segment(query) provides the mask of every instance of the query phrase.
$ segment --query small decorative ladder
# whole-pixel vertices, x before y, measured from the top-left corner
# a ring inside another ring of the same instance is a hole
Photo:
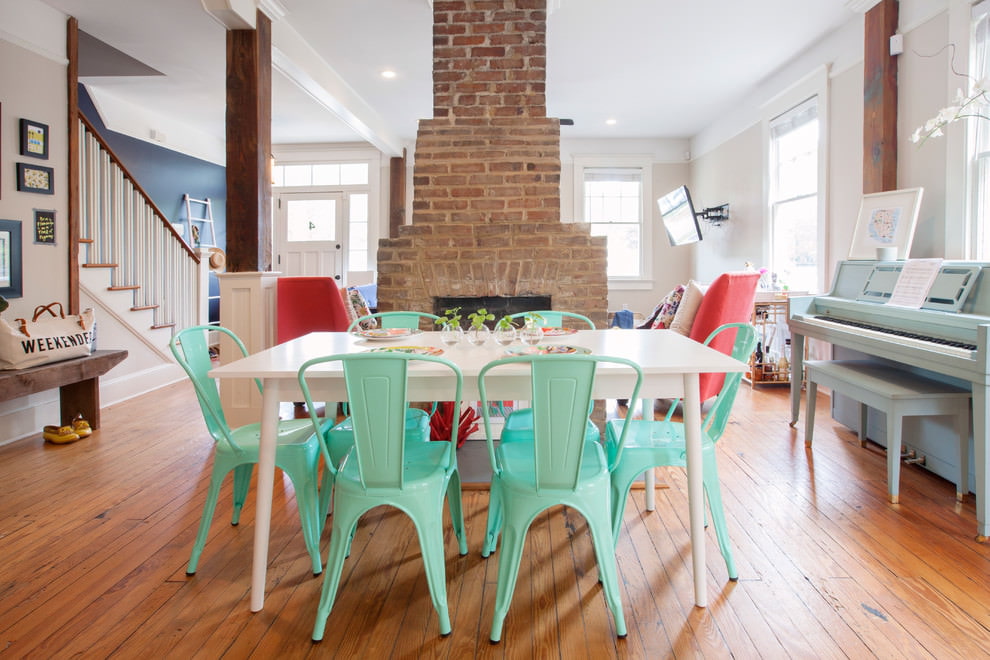
[[[183,194],[186,211],[186,217],[190,233],[190,241],[193,246],[208,247],[215,247],[215,240],[216,240],[211,201],[210,198],[200,199],[191,198],[189,194]],[[194,217],[191,208],[191,204],[197,204],[201,206],[197,209],[202,211],[203,215]],[[206,242],[204,233],[208,226],[211,236],[210,242]],[[199,229],[193,222],[203,223],[203,228]]]

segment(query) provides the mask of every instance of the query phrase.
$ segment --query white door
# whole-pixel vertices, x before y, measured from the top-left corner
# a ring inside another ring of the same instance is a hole
[[[328,276],[341,282],[344,268],[343,257],[343,238],[344,198],[341,193],[280,193],[278,197],[275,232],[277,254],[275,269],[288,276]]]

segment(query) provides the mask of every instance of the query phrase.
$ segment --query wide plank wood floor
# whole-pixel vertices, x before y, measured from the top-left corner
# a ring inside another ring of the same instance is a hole
[[[629,636],[618,640],[598,582],[587,526],[576,512],[559,508],[539,517],[532,526],[501,645],[488,644],[498,556],[480,558],[487,502],[485,488],[464,489],[470,553],[459,557],[452,534],[447,535],[447,582],[453,634],[439,638],[414,529],[397,510],[375,509],[360,524],[322,644],[309,641],[322,578],[312,576],[289,483],[276,480],[267,598],[263,612],[249,612],[249,587],[255,498],[252,490],[239,526],[231,527],[229,479],[195,578],[184,573],[209,475],[211,447],[190,385],[181,383],[103,410],[103,427],[88,439],[65,447],[44,444],[39,436],[0,448],[0,656],[15,658],[302,658],[306,657],[415,658],[723,658],[979,658],[990,654],[990,546],[975,543],[974,498],[956,504],[953,485],[913,465],[903,468],[900,505],[887,503],[883,450],[860,447],[854,434],[819,414],[814,450],[805,450],[802,432],[788,427],[786,389],[740,390],[731,424],[718,448],[724,500],[741,579],[730,583],[711,528],[708,532],[708,609],[693,607],[685,476],[680,469],[659,470],[667,486],[658,492],[656,513],[644,512],[641,489],[630,497],[617,553]]]

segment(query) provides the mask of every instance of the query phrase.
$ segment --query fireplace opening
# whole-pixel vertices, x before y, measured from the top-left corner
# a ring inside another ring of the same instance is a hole
[[[464,317],[482,307],[495,316],[496,321],[504,316],[522,312],[542,310],[551,310],[551,296],[483,296],[479,297],[435,297],[433,314],[444,315],[447,310],[460,306],[460,314]],[[495,321],[490,321],[486,325],[493,326]]]

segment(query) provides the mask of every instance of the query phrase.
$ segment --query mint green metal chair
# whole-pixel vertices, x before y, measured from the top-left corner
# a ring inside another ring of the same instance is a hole
[[[209,432],[215,443],[211,478],[198,531],[186,572],[189,576],[196,572],[198,561],[205,544],[223,480],[228,473],[233,472],[233,508],[232,525],[237,525],[247,495],[254,466],[258,461],[258,449],[260,438],[260,424],[254,424],[233,428],[228,425],[220,401],[217,383],[207,375],[212,366],[208,343],[209,333],[215,332],[228,335],[244,357],[248,352],[235,333],[223,327],[204,325],[186,328],[175,334],[170,343],[171,351],[192,382]],[[317,477],[319,459],[324,448],[309,419],[279,421],[275,464],[292,480],[302,525],[303,538],[312,561],[314,575],[323,572],[318,542],[326,519],[319,515]],[[327,420],[318,420],[321,427],[328,426]],[[260,381],[255,380],[260,392],[262,387]]]
[[[615,419],[606,424],[606,447],[613,467],[611,485],[612,526],[614,538],[618,538],[628,495],[633,480],[645,471],[660,466],[686,466],[686,453],[683,423],[670,421],[669,417],[663,421]],[[715,444],[724,432],[742,375],[738,372],[727,374],[723,384],[702,422],[703,484],[721,552],[731,581],[738,578],[724,516],[716,458]],[[720,326],[710,334],[704,343],[708,344],[722,332],[736,332],[731,356],[742,361],[747,361],[756,344],[756,330],[748,323],[733,323]],[[624,443],[620,441],[620,434],[629,433]]]
[[[533,426],[532,408],[522,408],[512,411],[506,417],[504,408],[499,401],[498,408],[505,418],[505,422],[500,437],[500,442],[510,442],[531,437]],[[571,312],[543,310],[534,312],[523,312],[511,315],[510,318],[515,319],[523,318],[530,314],[538,314],[542,319],[538,322],[542,327],[562,327],[564,318],[572,318],[587,325],[589,329],[595,330],[595,324],[586,316]],[[593,406],[592,401],[589,405],[586,432],[586,438],[590,441],[599,441],[601,437],[601,431],[590,419]]]
[[[584,516],[590,529],[606,601],[613,615],[617,636],[626,636],[626,629],[620,597],[609,507],[610,476],[607,458],[601,443],[585,441],[585,427],[596,371],[600,365],[627,370],[634,400],[638,395],[643,377],[639,366],[627,359],[601,356],[565,354],[510,357],[489,363],[479,373],[479,387],[489,455],[493,471],[486,538],[482,554],[485,558],[494,550],[501,531],[502,547],[498,568],[495,606],[490,639],[498,643],[515,587],[526,534],[531,522],[545,509],[560,504],[573,508]],[[491,370],[517,370],[527,367],[531,374],[534,429],[529,441],[520,440],[496,447],[492,436],[485,381]]]
[[[407,374],[409,369],[430,366],[416,363],[432,363],[449,371],[451,400],[456,402],[455,416],[459,415],[463,378],[457,366],[444,358],[385,352],[357,354],[339,354],[309,360],[300,367],[298,378],[307,405],[312,401],[306,372],[315,365],[339,361],[342,365],[353,420],[354,446],[339,464],[330,464],[329,469],[334,471],[333,518],[326,571],[312,637],[321,641],[337,593],[344,561],[348,554],[351,539],[361,516],[370,509],[382,505],[391,505],[405,512],[412,520],[417,530],[431,597],[438,615],[440,635],[450,634],[451,628],[446,593],[442,505],[446,494],[460,554],[467,554],[461,497],[460,479],[456,461],[456,435],[448,441],[409,443],[404,440],[404,412],[407,406]],[[312,416],[313,428],[319,428],[319,420]]]

